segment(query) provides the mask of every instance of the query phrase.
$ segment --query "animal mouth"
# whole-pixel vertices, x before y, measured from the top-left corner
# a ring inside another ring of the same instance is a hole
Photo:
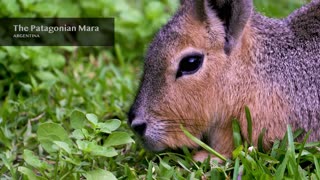
[[[166,146],[162,143],[161,142],[148,139],[141,137],[142,144],[144,147],[146,149],[153,152],[160,152],[164,151],[168,149],[167,146]]]

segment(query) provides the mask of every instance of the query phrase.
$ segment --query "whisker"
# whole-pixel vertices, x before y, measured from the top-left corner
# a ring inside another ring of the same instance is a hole
[[[180,125],[180,124],[187,127],[204,127],[207,125],[200,124],[190,123],[192,122],[178,121],[178,122],[175,120],[161,120],[164,124],[169,125],[181,126]]]

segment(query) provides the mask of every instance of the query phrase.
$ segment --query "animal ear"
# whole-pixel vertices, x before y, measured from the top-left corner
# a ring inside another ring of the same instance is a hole
[[[252,9],[253,9],[252,0],[205,0],[205,10],[209,19],[210,17],[209,13],[210,14],[214,13],[222,22],[224,26],[226,34],[225,40],[226,40],[224,49],[225,49],[226,54],[230,54],[232,50],[232,49],[236,44],[241,36],[245,26],[249,19],[251,15]]]

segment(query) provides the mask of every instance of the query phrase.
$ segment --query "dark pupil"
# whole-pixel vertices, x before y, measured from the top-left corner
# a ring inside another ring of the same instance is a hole
[[[192,74],[196,72],[200,67],[202,63],[202,56],[189,56],[182,59],[179,65],[179,69],[177,73],[177,78],[183,75],[188,74]]]

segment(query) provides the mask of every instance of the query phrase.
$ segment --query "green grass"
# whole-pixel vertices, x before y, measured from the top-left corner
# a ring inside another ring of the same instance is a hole
[[[142,59],[145,48],[154,34],[166,21],[177,7],[177,1],[165,0],[158,1],[142,0],[137,1],[121,0],[103,0],[83,1],[76,3],[72,0],[56,1],[33,1],[2,0],[0,4],[0,16],[21,17],[65,17],[112,16],[116,17],[116,48],[34,47],[0,47],[0,179],[99,179],[165,179],[237,179],[239,175],[244,179],[320,179],[320,143],[295,142],[295,138],[301,131],[293,133],[289,126],[285,139],[276,141],[269,152],[264,152],[261,144],[255,149],[248,151],[250,143],[242,141],[237,121],[233,122],[235,149],[232,158],[221,164],[210,164],[209,160],[202,163],[192,161],[192,152],[186,148],[182,148],[182,153],[168,152],[157,154],[146,152],[140,145],[126,124],[126,113],[132,102],[138,85],[142,67]],[[271,1],[255,1],[257,9],[272,17],[283,17],[303,3],[303,1],[273,0]],[[251,118],[247,109],[248,123]],[[248,134],[252,131],[248,125]]]
[[[261,0],[254,0],[254,4],[256,8],[256,10],[267,16],[272,17],[282,18],[288,15],[289,14],[298,7],[299,7],[308,2],[310,2],[310,0],[269,0],[265,1]]]

